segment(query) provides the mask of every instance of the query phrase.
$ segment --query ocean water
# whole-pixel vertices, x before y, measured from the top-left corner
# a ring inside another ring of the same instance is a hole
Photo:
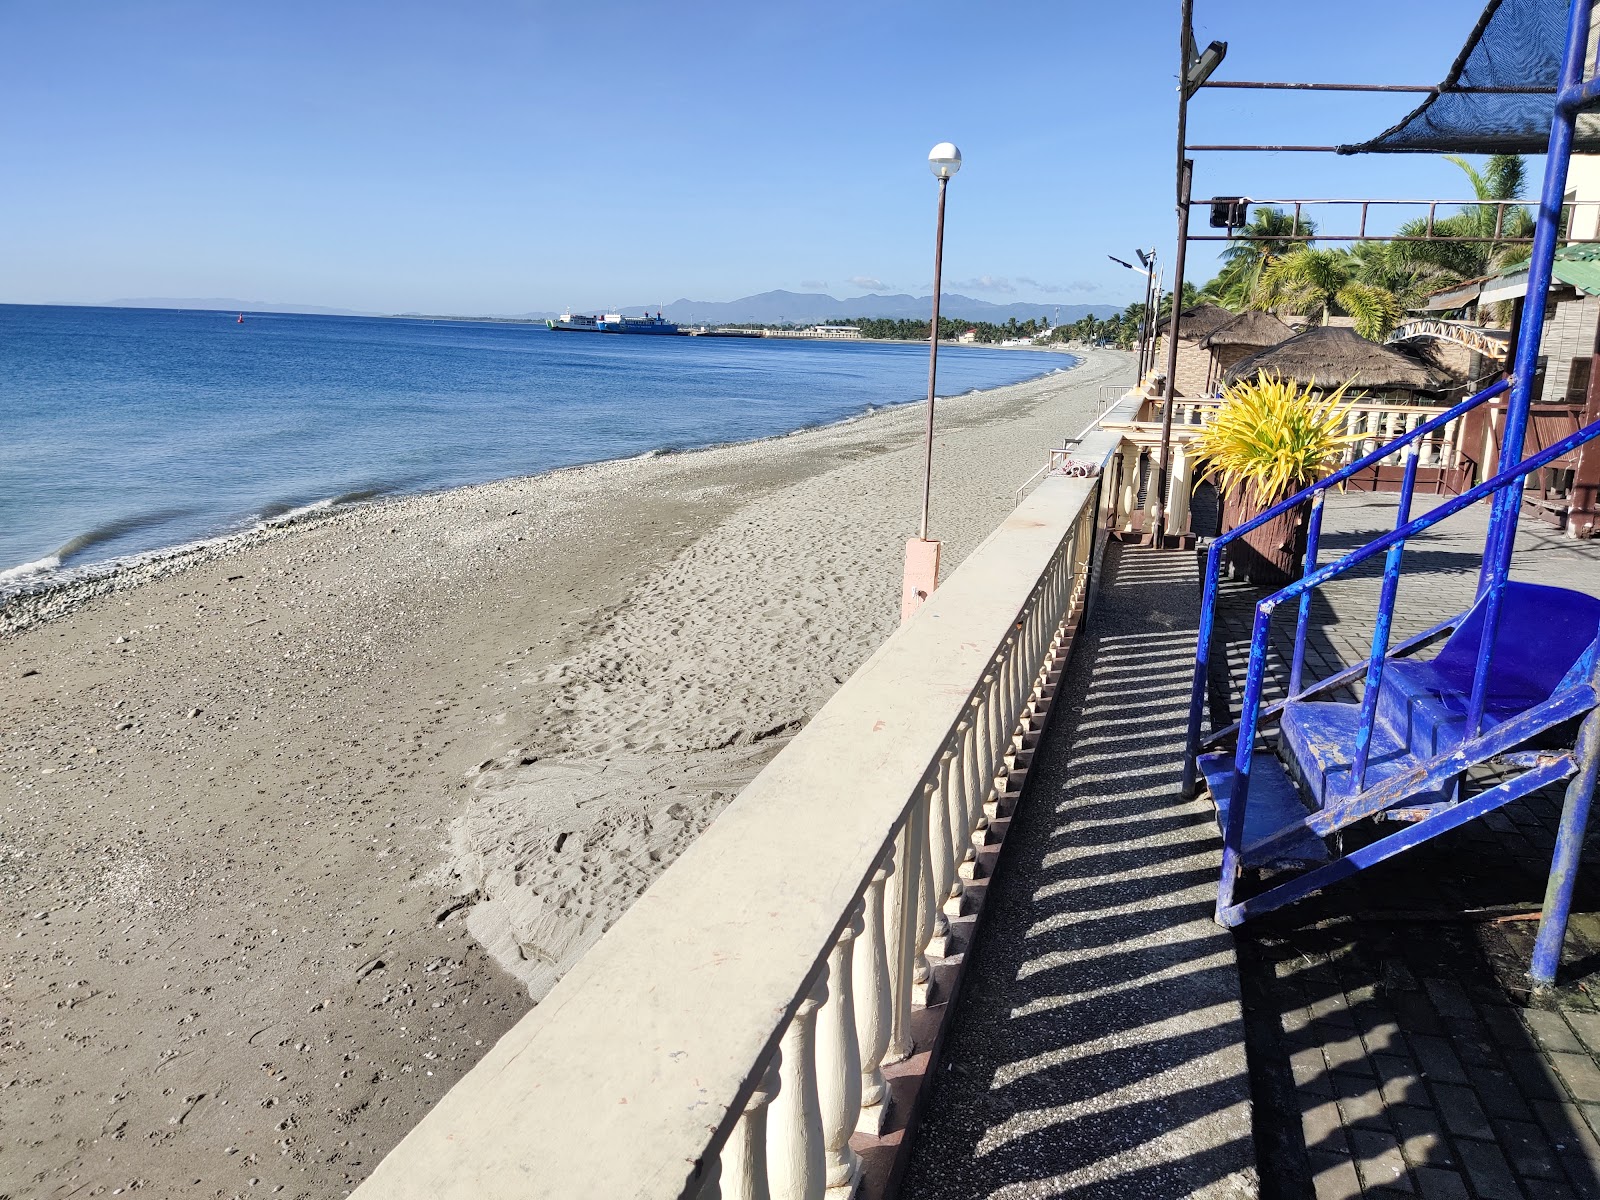
[[[559,334],[531,325],[291,315],[188,311],[0,305],[0,596],[87,567],[244,529],[303,509],[536,473],[563,466],[770,436],[921,398],[926,389],[926,346]],[[939,389],[944,396],[1021,381],[1071,365],[1058,353],[941,347]]]

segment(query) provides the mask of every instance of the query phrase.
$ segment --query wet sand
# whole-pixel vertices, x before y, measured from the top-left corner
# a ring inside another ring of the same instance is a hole
[[[53,599],[10,602],[0,617],[0,898],[6,916],[0,978],[0,1195],[342,1196],[604,930],[895,626],[903,542],[915,529],[921,482],[921,410],[898,407],[852,423],[748,445],[610,464],[379,503],[260,533]],[[1015,487],[1096,412],[1100,384],[1130,377],[1129,355],[1093,350],[1073,372],[941,402],[931,532],[944,540],[947,574],[1010,508]]]

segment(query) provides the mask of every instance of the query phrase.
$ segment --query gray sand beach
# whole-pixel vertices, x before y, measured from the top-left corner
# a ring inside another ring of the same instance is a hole
[[[921,484],[921,408],[910,406],[770,441],[593,466],[336,511],[51,595],[0,605],[0,897],[6,916],[0,986],[0,1196],[343,1196],[606,929],[896,626],[904,539],[915,532]],[[939,402],[931,533],[943,540],[946,575],[1011,509],[1015,488],[1096,414],[1101,385],[1131,379],[1131,355],[1091,350],[1072,372]]]

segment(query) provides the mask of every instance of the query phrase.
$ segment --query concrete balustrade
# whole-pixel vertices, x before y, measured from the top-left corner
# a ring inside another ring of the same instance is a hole
[[[1087,605],[1096,537],[1130,508],[1093,478],[1049,475],[856,673],[545,998],[476,1065],[357,1190],[360,1200],[501,1200],[585,1196],[759,1200],[847,1200],[862,1183],[861,1163],[849,1139],[885,1131],[893,1102],[883,1069],[914,1053],[913,1005],[927,1000],[950,929],[992,823],[1011,802],[1067,641],[1062,632]],[[1123,445],[1119,432],[1096,428],[1076,452],[1104,469]],[[1131,395],[1105,417],[1126,424],[1139,403]]]

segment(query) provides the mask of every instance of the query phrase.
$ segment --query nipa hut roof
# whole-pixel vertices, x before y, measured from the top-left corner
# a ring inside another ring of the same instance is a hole
[[[1201,347],[1207,349],[1225,345],[1263,348],[1276,345],[1295,335],[1295,330],[1271,313],[1259,311],[1249,311],[1240,315],[1201,341]]]
[[[1304,385],[1331,388],[1350,381],[1356,389],[1390,389],[1437,390],[1445,382],[1434,370],[1410,355],[1365,339],[1349,328],[1319,326],[1244,358],[1225,372],[1225,383],[1249,378],[1263,371]]]
[[[1179,341],[1195,341],[1208,336],[1236,318],[1237,314],[1213,304],[1201,304],[1182,311],[1179,327]],[[1165,334],[1170,324],[1170,315],[1157,322],[1157,334]]]

